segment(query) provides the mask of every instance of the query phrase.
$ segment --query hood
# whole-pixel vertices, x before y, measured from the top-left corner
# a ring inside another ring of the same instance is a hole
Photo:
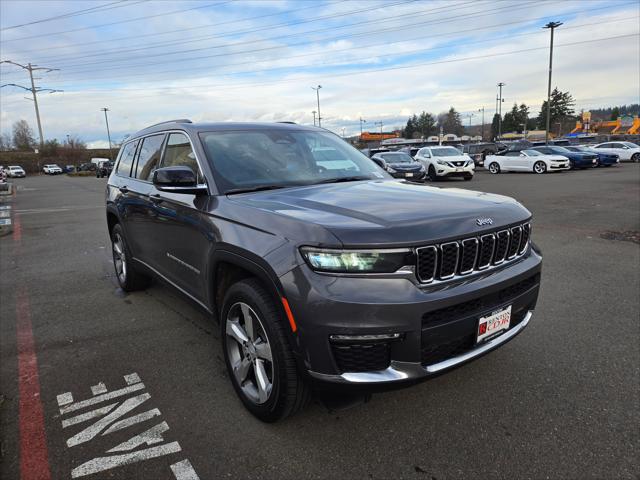
[[[305,224],[313,224],[322,227],[336,237],[345,246],[362,247],[385,246],[407,246],[480,234],[507,225],[527,220],[531,213],[512,198],[492,194],[458,189],[446,189],[391,180],[372,180],[292,188],[230,196],[228,200],[260,211],[265,214],[274,214]],[[278,231],[277,234],[309,244],[314,244],[315,238],[299,238],[294,225],[287,221],[287,231]],[[476,225],[479,218],[490,218],[494,223],[481,227]],[[258,223],[267,224],[269,219],[261,218]]]
[[[412,163],[407,162],[391,163],[387,162],[387,165],[397,170],[408,171],[421,170],[419,169],[423,168],[422,164],[418,162],[410,162]]]
[[[548,160],[555,161],[565,161],[569,159],[565,156],[557,154],[549,154],[551,155],[546,155],[546,159]],[[534,158],[536,157],[531,157]]]
[[[442,160],[450,162],[465,161],[471,160],[471,159],[468,155],[464,154],[459,154],[461,155],[451,156],[433,156],[432,159],[437,160]]]

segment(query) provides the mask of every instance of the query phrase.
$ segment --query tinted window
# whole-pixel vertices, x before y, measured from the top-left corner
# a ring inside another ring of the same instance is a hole
[[[624,145],[620,143],[613,143],[611,147],[609,148],[615,148],[619,149],[623,148]]]
[[[132,141],[134,142],[127,143],[122,149],[116,172],[120,175],[125,176],[129,176],[131,172],[131,166],[132,166],[136,148],[138,141]]]
[[[518,157],[520,156],[520,152],[512,151],[514,152],[508,152],[504,155],[506,156],[513,157]]]
[[[179,133],[171,133],[168,138],[164,153],[162,165],[164,167],[181,166],[187,166],[198,176],[198,183],[202,183],[203,177],[198,166],[196,158],[188,138],[185,134]]]
[[[607,143],[593,147],[596,148],[612,148],[612,144],[608,143]]]
[[[161,149],[164,138],[164,134],[147,137],[143,139],[138,156],[138,160],[136,170],[136,178],[142,180],[151,181],[152,177],[153,171],[158,168],[161,153]]]
[[[379,155],[387,162],[390,163],[414,163],[413,158],[409,155],[405,153],[392,153],[390,154],[383,154]]]

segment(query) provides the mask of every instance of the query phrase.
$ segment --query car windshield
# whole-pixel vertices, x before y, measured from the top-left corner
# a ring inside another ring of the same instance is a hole
[[[551,151],[558,153],[566,153],[571,151],[567,149],[567,148],[559,146],[550,146]]]
[[[431,152],[433,156],[441,157],[456,156],[460,156],[461,152],[455,148],[451,147],[444,147],[442,148],[433,148],[432,147]]]
[[[200,137],[207,155],[216,175],[216,182],[221,191],[227,193],[246,190],[284,187],[359,180],[391,178],[370,159],[332,133],[303,130],[265,129],[261,130],[201,132]]]
[[[412,157],[406,153],[389,153],[387,154],[382,154],[380,155],[386,162],[391,163],[415,163]]]
[[[581,147],[575,146],[571,146],[569,147],[565,147],[568,151],[580,152],[585,150]]]
[[[539,156],[543,155],[543,154],[535,150],[531,150],[527,149],[528,150],[523,150],[523,154],[524,153],[528,156]]]

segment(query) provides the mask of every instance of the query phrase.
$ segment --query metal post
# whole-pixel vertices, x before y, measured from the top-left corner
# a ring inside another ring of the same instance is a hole
[[[323,86],[319,85],[316,87],[311,87],[312,89],[316,91],[317,97],[317,104],[318,122],[318,127],[321,127],[321,114],[319,96],[319,91],[322,87]]]
[[[313,123],[315,127],[316,125],[316,113],[317,113],[316,111],[312,111],[313,117]]]
[[[554,34],[554,30],[563,24],[560,22],[550,22],[542,28],[547,28],[551,30],[550,43],[549,73],[548,80],[548,91],[547,104],[546,121],[545,140],[545,144],[549,145],[548,144],[549,140],[550,118],[550,97],[551,93],[552,71],[553,48]]]
[[[113,161],[112,147],[110,135],[110,131],[108,121],[107,113],[109,109],[105,107],[101,108],[101,109],[104,113],[106,125],[108,136],[110,159],[111,160]]]
[[[481,133],[482,141],[484,141],[484,118],[485,108],[484,106],[478,110],[478,112],[482,112],[482,118],[481,116],[482,121],[481,126]]]
[[[506,85],[505,83],[501,82],[499,84],[498,82],[499,92],[499,101],[498,105],[499,111],[498,132],[498,140],[499,138],[500,140],[502,131],[501,130],[502,126],[502,122],[501,107],[503,102],[502,95],[502,87]]]

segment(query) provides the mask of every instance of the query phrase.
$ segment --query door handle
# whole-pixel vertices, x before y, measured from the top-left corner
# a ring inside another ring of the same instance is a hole
[[[155,203],[161,202],[163,199],[163,197],[159,194],[155,193],[157,194],[150,194],[149,197],[150,200]]]
[[[120,187],[119,188],[120,192],[124,194],[127,194],[129,192],[129,188],[128,190],[127,186],[122,186]]]

